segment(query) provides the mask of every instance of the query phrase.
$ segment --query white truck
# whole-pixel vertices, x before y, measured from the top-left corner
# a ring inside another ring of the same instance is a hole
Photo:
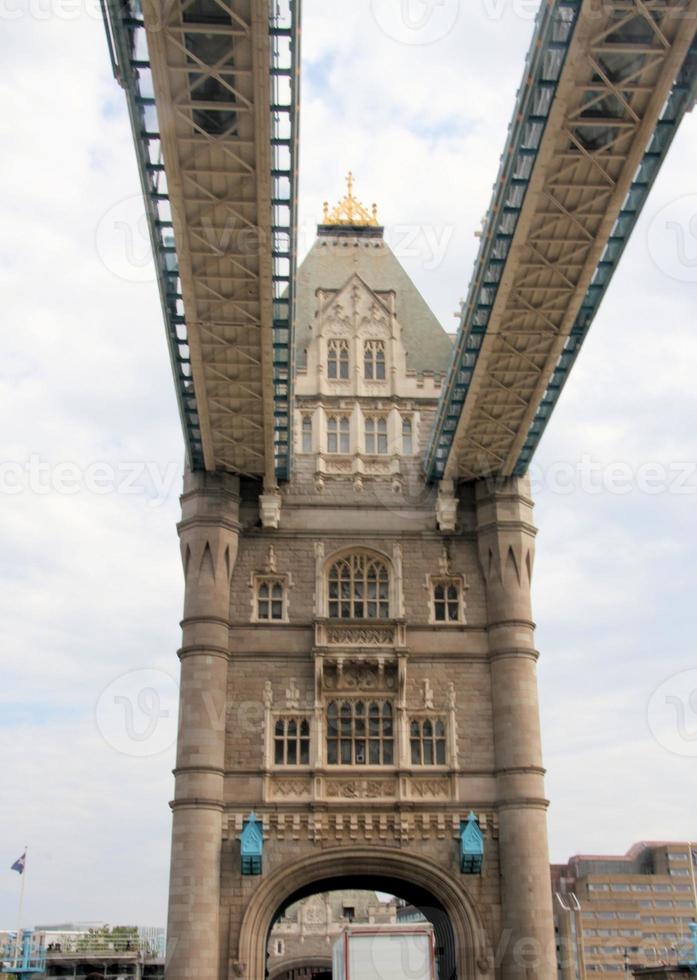
[[[433,929],[429,923],[419,924],[406,923],[401,925],[353,925],[345,927],[333,946],[332,967],[332,980],[436,980],[435,951]]]

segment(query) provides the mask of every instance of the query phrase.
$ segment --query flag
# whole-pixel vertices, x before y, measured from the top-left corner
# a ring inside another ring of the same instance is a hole
[[[17,871],[20,875],[24,873],[26,862],[26,851],[11,865],[11,870]]]

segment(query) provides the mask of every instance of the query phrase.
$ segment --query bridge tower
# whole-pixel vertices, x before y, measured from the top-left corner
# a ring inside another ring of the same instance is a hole
[[[406,898],[436,926],[441,979],[556,977],[530,593],[535,534],[528,485],[524,477],[432,486],[423,477],[422,461],[451,354],[451,343],[384,239],[376,213],[357,202],[350,182],[347,196],[325,216],[297,278],[293,466],[290,480],[277,490],[240,475],[193,471],[185,476],[180,533],[186,589],[181,656],[181,714],[175,791],[168,941],[168,980],[264,980],[268,932],[281,910],[300,897],[341,887],[373,888]]]

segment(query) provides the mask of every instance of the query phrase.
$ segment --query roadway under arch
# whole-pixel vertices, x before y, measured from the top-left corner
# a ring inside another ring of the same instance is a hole
[[[270,931],[279,915],[290,905],[315,893],[350,888],[372,889],[393,894],[411,903],[433,924],[438,952],[439,980],[469,980],[476,977],[485,980],[493,978],[493,960],[489,943],[473,901],[457,879],[432,862],[422,857],[373,847],[359,847],[349,850],[342,848],[327,849],[314,857],[289,864],[269,874],[248,905],[242,924],[237,959],[247,977],[266,978],[266,951]]]

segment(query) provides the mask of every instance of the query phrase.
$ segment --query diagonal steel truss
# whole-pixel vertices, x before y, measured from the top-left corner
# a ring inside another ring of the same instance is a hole
[[[693,101],[697,82],[697,50],[694,46],[697,0],[568,0],[546,4],[541,12],[485,229],[449,372],[426,459],[427,474],[432,478],[470,479],[486,475],[522,474],[526,469],[683,114]]]
[[[264,477],[268,487],[288,474],[290,459],[289,427],[293,369],[292,319],[296,230],[300,0],[286,0],[270,5],[259,0],[151,0],[141,9],[136,0],[104,0],[106,25],[116,75],[126,90],[148,214],[190,465]]]

